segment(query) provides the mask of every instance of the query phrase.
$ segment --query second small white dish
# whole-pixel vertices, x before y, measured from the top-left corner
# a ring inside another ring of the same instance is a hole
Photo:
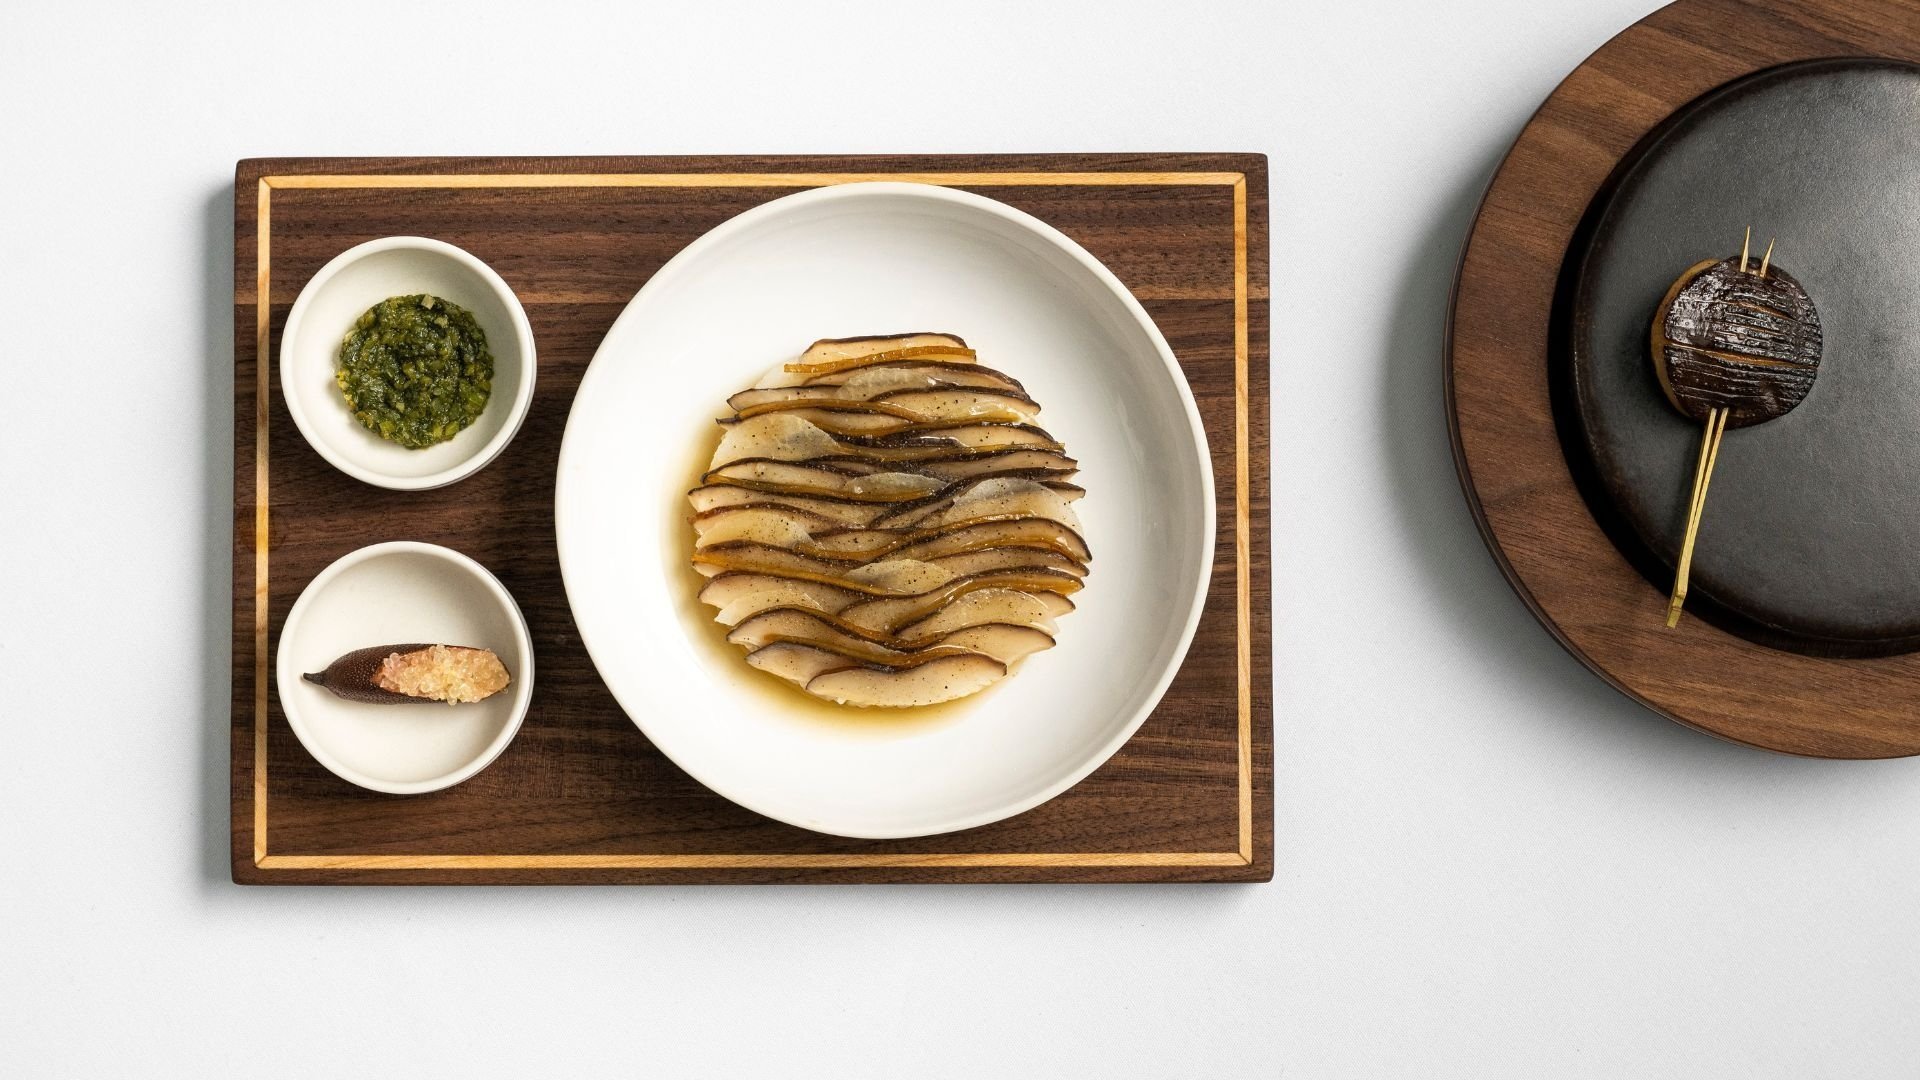
[[[292,607],[279,637],[275,675],[280,702],[290,727],[314,758],[341,778],[365,788],[393,794],[415,794],[447,788],[473,776],[493,761],[513,739],[527,712],[534,682],[534,655],[524,616],[504,587],[490,572],[465,555],[437,545],[402,541],[372,545],[343,555],[314,578]],[[492,648],[506,666],[511,682],[507,689],[481,702],[454,705],[434,703],[375,704],[345,700],[301,678],[362,647],[415,643]]]
[[[503,451],[523,423],[532,399],[536,372],[534,340],[525,311],[507,283],[482,261],[459,247],[429,238],[400,236],[362,243],[333,258],[308,281],[290,311],[281,340],[279,362],[281,390],[294,423],[317,452],[341,471],[375,486],[404,490],[423,490],[451,484],[484,467]],[[446,442],[415,451],[379,437],[354,419],[334,378],[341,342],[359,316],[384,299],[423,292],[470,310],[484,334],[495,365],[489,404],[474,423]]]

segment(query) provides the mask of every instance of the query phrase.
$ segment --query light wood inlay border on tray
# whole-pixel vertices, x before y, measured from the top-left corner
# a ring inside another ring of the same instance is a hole
[[[1246,176],[1239,172],[885,172],[880,173],[336,174],[262,176],[258,185],[256,311],[256,403],[253,819],[255,866],[265,870],[696,869],[816,869],[914,867],[1030,867],[1249,866],[1254,858],[1249,453],[1249,307]],[[269,497],[268,430],[270,317],[270,202],[273,189],[368,188],[451,189],[557,187],[664,187],[668,188],[815,187],[874,181],[921,183],[961,187],[1012,186],[1230,186],[1233,198],[1234,399],[1237,740],[1237,850],[1220,852],[792,854],[735,854],[269,855],[267,810]]]

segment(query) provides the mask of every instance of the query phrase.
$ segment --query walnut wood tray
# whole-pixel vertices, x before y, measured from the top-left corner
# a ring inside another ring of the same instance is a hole
[[[235,183],[235,477],[231,831],[233,879],[248,884],[1264,881],[1272,876],[1272,768],[1268,479],[1267,179],[1261,155],[1158,154],[807,158],[271,159],[240,162]],[[1075,238],[1126,282],[1159,325],[1186,371],[1206,425],[1215,467],[1220,530],[1211,592],[1190,654],[1160,706],[1116,757],[1071,791],[1030,812],[976,830],[915,840],[865,841],[823,836],[757,816],[698,785],[652,747],[611,698],[578,638],[562,591],[551,517],[556,456],[577,383],[611,321],[658,267],[706,230],[756,204],[809,187],[867,179],[911,180],[974,190],[1030,212]],[[301,588],[334,558],[367,544],[396,538],[447,544],[487,565],[517,598],[531,625],[540,674],[530,712],[513,745],[477,777],[443,792],[384,797],[346,784],[309,757],[285,723],[270,677],[278,631]],[[470,250],[498,271],[524,302],[538,343],[538,390],[525,426],[504,454],[481,472],[446,489],[411,494],[371,488],[331,468],[303,441],[284,408],[273,363],[283,322],[302,285],[331,256],[367,239],[400,234],[433,236]]]
[[[1679,0],[1628,29],[1594,53],[1551,94],[1519,137],[1490,185],[1462,255],[1449,327],[1447,390],[1455,457],[1469,502],[1500,568],[1533,612],[1570,652],[1623,693],[1665,716],[1732,741],[1786,753],[1835,758],[1882,758],[1920,753],[1920,653],[1861,660],[1802,655],[1756,644],[1695,615],[1665,628],[1666,583],[1653,584],[1612,541],[1583,498],[1564,451],[1551,397],[1555,308],[1566,258],[1592,205],[1639,143],[1677,111],[1714,89],[1779,65],[1833,57],[1873,57],[1920,62],[1920,7],[1911,0]]]

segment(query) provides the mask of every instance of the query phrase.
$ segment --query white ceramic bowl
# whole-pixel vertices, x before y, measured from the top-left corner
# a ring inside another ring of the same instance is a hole
[[[400,490],[423,490],[451,484],[482,468],[502,452],[524,421],[534,390],[536,362],[532,332],[522,305],[500,276],[474,256],[453,245],[424,237],[389,237],[357,245],[329,261],[304,286],[289,314],[280,346],[280,387],[294,422],[312,447],[339,470],[373,485]],[[469,309],[485,334],[495,366],[491,397],[480,418],[449,441],[412,451],[378,436],[353,419],[334,377],[341,342],[360,315],[385,298],[418,293],[432,294]]]
[[[343,779],[372,790],[396,794],[415,794],[447,788],[480,772],[506,748],[525,718],[534,684],[534,652],[523,616],[508,592],[490,572],[465,555],[437,545],[402,541],[372,545],[342,556],[314,578],[294,604],[282,629],[276,659],[276,688],[290,727],[316,760]],[[512,677],[509,688],[481,702],[462,704],[374,704],[345,700],[302,678],[303,673],[320,671],[344,654],[373,645],[431,643],[493,648]]]
[[[1211,574],[1215,519],[1211,468],[1201,422],[1185,379],[1161,335],[1131,294],[1085,250],[1036,218],[984,197],[922,184],[872,183],[818,189],[769,202],[728,221],[687,247],[649,281],[611,329],[578,390],[559,459],[556,511],[559,556],[576,624],[606,684],[651,741],[700,782],[755,811],[812,830],[866,838],[932,834],[980,825],[1035,807],[1083,778],[1126,742],[1159,700],[1189,647]],[[685,495],[714,449],[725,398],[818,338],[921,330],[960,333],[987,364],[1021,379],[1043,407],[1042,422],[1082,464],[1080,513],[1094,559],[1076,611],[1060,619],[1058,642],[988,692],[919,714],[819,705],[748,666],[694,595],[700,581],[687,564],[693,541]]]

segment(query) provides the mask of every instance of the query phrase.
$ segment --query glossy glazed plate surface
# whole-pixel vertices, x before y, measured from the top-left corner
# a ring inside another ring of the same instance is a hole
[[[1920,505],[1905,496],[1920,471],[1920,383],[1910,357],[1920,332],[1920,265],[1912,257],[1920,232],[1920,64],[1848,57],[1776,67],[1723,88],[1682,109],[1623,164],[1570,249],[1565,279],[1569,308],[1553,358],[1568,393],[1559,417],[1573,464],[1590,466],[1589,502],[1626,554],[1665,592],[1682,542],[1701,429],[1669,406],[1652,373],[1647,335],[1653,312],[1675,275],[1699,259],[1738,255],[1745,227],[1755,229],[1755,258],[1776,237],[1773,260],[1808,288],[1824,327],[1825,355],[1808,399],[1784,417],[1728,433],[1716,465],[1693,559],[1689,610],[1763,644],[1823,655],[1881,655],[1920,648]]]
[[[1106,760],[1154,709],[1193,637],[1212,562],[1214,519],[1211,467],[1192,395],[1161,335],[1122,284],[1072,241],[1030,216],[978,195],[924,185],[881,183],[823,188],[767,203],[720,226],[684,250],[650,281],[608,333],[576,396],[560,457],[555,511],[560,561],[576,623],[600,673],[627,713],[658,747],[703,784],[755,811],[813,830],[860,837],[910,837],[972,827],[1024,811],[1065,790]],[[953,331],[978,350],[981,362],[1020,378],[1043,407],[1042,422],[1080,462],[1087,497],[1076,505],[1094,556],[1088,584],[1060,625],[1058,642],[987,693],[920,713],[848,709],[818,704],[748,666],[695,596],[700,580],[686,563],[693,542],[684,495],[713,451],[724,400],[816,339],[911,330]]]

